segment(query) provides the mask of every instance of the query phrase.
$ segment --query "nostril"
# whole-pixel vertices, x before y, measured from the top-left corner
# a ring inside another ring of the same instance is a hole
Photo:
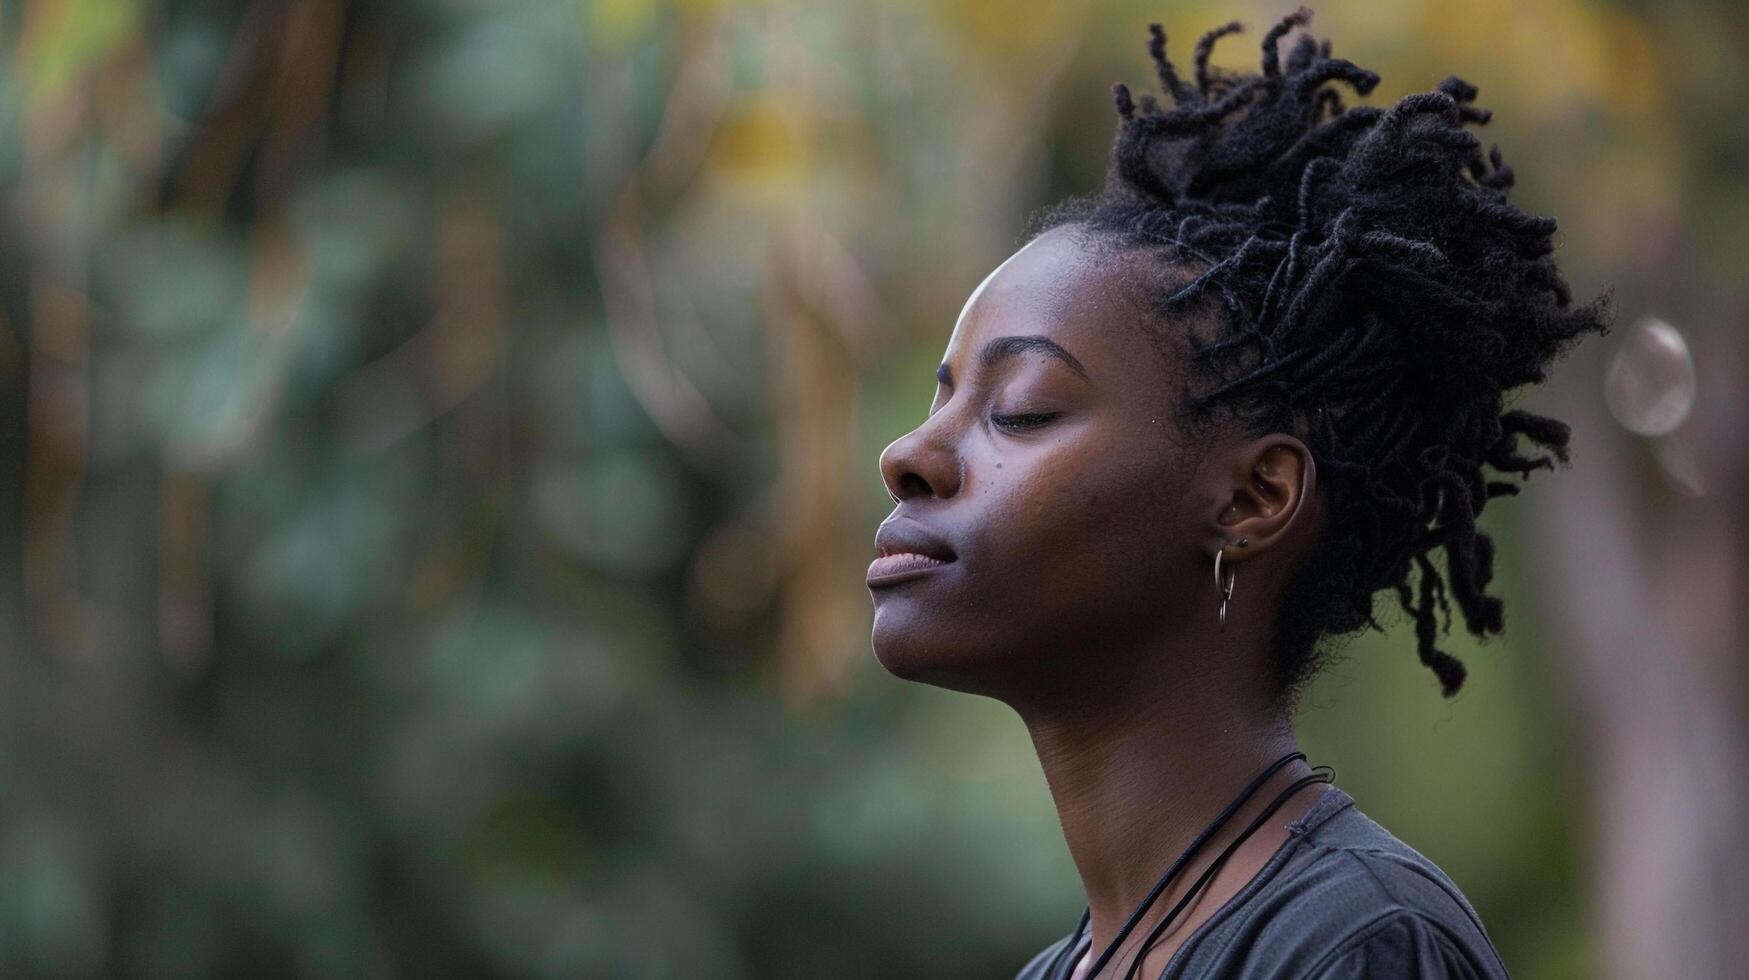
[[[920,476],[913,472],[906,472],[899,479],[899,498],[917,495],[929,495],[933,493],[931,486]]]

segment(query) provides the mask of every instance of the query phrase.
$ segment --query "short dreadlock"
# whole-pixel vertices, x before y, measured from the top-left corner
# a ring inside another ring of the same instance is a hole
[[[1275,24],[1263,38],[1260,74],[1225,72],[1208,65],[1216,41],[1243,28],[1232,22],[1207,33],[1196,46],[1192,82],[1165,56],[1166,33],[1153,24],[1148,48],[1171,109],[1118,83],[1113,89],[1121,124],[1105,186],[1098,195],[1052,210],[1041,227],[1074,222],[1151,249],[1192,278],[1161,287],[1159,310],[1177,314],[1199,305],[1219,312],[1215,336],[1190,339],[1192,371],[1209,387],[1186,397],[1185,417],[1206,419],[1221,406],[1255,435],[1290,431],[1307,444],[1322,475],[1327,513],[1323,532],[1289,578],[1273,625],[1272,666],[1285,707],[1321,663],[1320,640],[1373,627],[1375,592],[1390,587],[1415,624],[1419,656],[1450,698],[1466,679],[1464,664],[1438,646],[1437,606],[1449,636],[1454,599],[1470,632],[1482,638],[1503,630],[1502,601],[1486,592],[1493,574],[1494,543],[1475,523],[1488,499],[1519,492],[1515,483],[1488,479],[1483,466],[1520,476],[1567,461],[1568,425],[1530,412],[1503,409],[1507,391],[1544,380],[1551,362],[1585,334],[1608,332],[1608,295],[1578,307],[1552,257],[1555,220],[1526,214],[1505,200],[1515,178],[1495,147],[1486,156],[1465,123],[1486,123],[1491,113],[1472,105],[1478,89],[1454,76],[1389,108],[1347,107],[1330,83],[1345,83],[1364,97],[1379,76],[1331,54],[1330,43],[1301,34],[1283,65],[1277,43],[1312,17],[1303,7]],[[1444,572],[1430,555],[1443,546]]]

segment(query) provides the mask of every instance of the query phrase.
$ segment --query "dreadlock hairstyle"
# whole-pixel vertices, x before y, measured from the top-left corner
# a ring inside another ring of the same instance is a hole
[[[1374,594],[1389,587],[1415,625],[1419,657],[1449,698],[1460,690],[1467,670],[1438,643],[1437,610],[1449,636],[1454,600],[1468,630],[1480,639],[1503,630],[1502,601],[1486,592],[1493,574],[1494,543],[1476,524],[1488,499],[1518,493],[1518,484],[1489,478],[1483,468],[1520,476],[1567,461],[1568,425],[1504,405],[1507,391],[1544,380],[1551,362],[1585,334],[1608,331],[1608,295],[1578,307],[1552,257],[1555,220],[1526,214],[1505,200],[1515,178],[1495,147],[1486,155],[1466,124],[1487,122],[1490,112],[1472,105],[1478,89],[1454,76],[1389,108],[1346,107],[1331,82],[1370,94],[1379,76],[1331,54],[1331,45],[1302,34],[1283,63],[1277,43],[1312,15],[1303,7],[1276,23],[1263,38],[1260,73],[1230,73],[1208,65],[1216,41],[1243,28],[1234,22],[1206,33],[1195,47],[1193,79],[1186,80],[1166,54],[1165,32],[1153,24],[1148,48],[1171,109],[1118,83],[1112,88],[1121,122],[1104,190],[1046,215],[1044,228],[1073,221],[1150,249],[1191,278],[1161,288],[1157,307],[1168,315],[1199,306],[1215,312],[1213,336],[1189,335],[1191,376],[1207,384],[1182,406],[1186,418],[1205,419],[1222,407],[1254,434],[1291,432],[1308,446],[1323,478],[1324,530],[1289,578],[1273,625],[1272,668],[1287,705],[1318,666],[1320,640],[1382,626],[1374,617]]]

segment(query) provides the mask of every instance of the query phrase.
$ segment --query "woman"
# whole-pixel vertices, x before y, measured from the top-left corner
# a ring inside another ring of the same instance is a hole
[[[1542,379],[1555,356],[1608,321],[1602,302],[1576,307],[1551,257],[1554,223],[1506,203],[1513,174],[1465,128],[1489,117],[1459,78],[1388,108],[1344,108],[1336,84],[1367,94],[1378,79],[1303,35],[1283,59],[1279,42],[1310,15],[1301,9],[1268,31],[1258,74],[1223,73],[1207,64],[1211,47],[1237,23],[1210,32],[1197,46],[1192,78],[1179,75],[1156,24],[1149,47],[1171,109],[1114,87],[1121,124],[1105,189],[1048,215],[1041,231],[972,293],[949,339],[928,419],[886,449],[879,464],[897,509],[880,527],[870,572],[876,657],[895,676],[1002,699],[1022,716],[1038,752],[1089,907],[1075,931],[1025,965],[1019,977],[1502,977],[1507,974],[1469,902],[1441,870],[1372,821],[1297,752],[1291,722],[1296,699],[1332,640],[1370,625],[1381,589],[1415,621],[1418,654],[1449,698],[1461,688],[1465,668],[1437,642],[1456,614],[1478,636],[1502,631],[1502,602],[1488,593],[1494,545],[1475,523],[1486,501],[1519,489],[1485,471],[1521,476],[1564,460],[1569,431],[1560,422],[1503,406],[1507,392]]]

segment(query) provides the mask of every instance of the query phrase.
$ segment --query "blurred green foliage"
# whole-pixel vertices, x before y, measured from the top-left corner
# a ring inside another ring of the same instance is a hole
[[[1235,13],[1258,25],[1276,7],[1204,3],[816,3],[602,0],[398,0],[386,3],[15,0],[0,7],[0,399],[7,549],[0,743],[0,972],[7,976],[1001,977],[1075,923],[1080,894],[1024,732],[1000,705],[899,684],[870,662],[861,568],[885,503],[875,456],[924,413],[946,329],[968,290],[1011,248],[1031,209],[1098,184],[1113,127],[1106,86],[1147,77],[1143,27],[1163,15],[1176,46]],[[1733,108],[1749,88],[1749,29],[1733,4],[1328,4],[1313,27],[1386,78],[1374,102],[1428,88],[1453,69],[1479,84],[1529,208],[1563,218],[1563,258],[1583,295],[1612,279],[1624,302],[1682,307],[1682,277],[1721,281],[1742,269],[1749,131]],[[1529,589],[1515,582],[1511,514],[1490,515],[1501,536],[1512,636],[1470,656],[1472,686],[1444,704],[1402,635],[1362,638],[1309,698],[1303,740],[1375,817],[1449,869],[1476,903],[1518,976],[1591,976],[1579,751]],[[1254,41],[1240,38],[1216,60],[1248,64]]]

